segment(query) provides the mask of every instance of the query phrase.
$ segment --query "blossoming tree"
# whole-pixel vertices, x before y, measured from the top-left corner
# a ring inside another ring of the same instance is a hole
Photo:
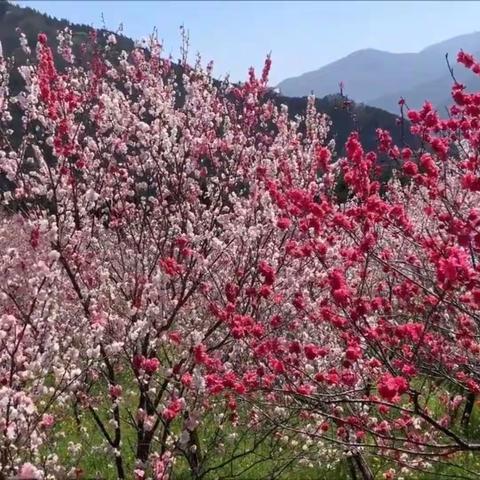
[[[4,193],[5,214],[2,221],[2,241],[5,245],[2,267],[7,281],[3,289],[2,352],[2,470],[30,477],[65,474],[65,467],[56,456],[53,427],[61,429],[71,411],[89,414],[114,464],[118,478],[144,477],[167,478],[175,455],[184,455],[194,476],[202,476],[218,467],[206,464],[196,427],[212,412],[221,412],[224,405],[232,414],[229,421],[238,422],[235,396],[245,392],[245,385],[233,373],[246,354],[230,327],[262,335],[263,327],[246,317],[238,320],[236,327],[219,320],[215,307],[235,295],[235,287],[220,288],[225,278],[238,278],[244,255],[250,261],[257,253],[259,237],[255,235],[271,212],[260,203],[265,193],[254,194],[254,182],[261,156],[281,156],[283,143],[294,137],[297,126],[289,127],[286,111],[279,113],[271,102],[260,103],[267,82],[269,59],[259,80],[252,70],[245,86],[233,90],[212,80],[211,71],[182,64],[178,68],[160,57],[160,46],[153,40],[149,48],[114,54],[115,36],[109,36],[103,46],[93,33],[78,63],[73,55],[71,34],[67,30],[59,35],[59,51],[71,67],[58,72],[46,36],[40,34],[33,62],[19,69],[26,86],[16,95],[9,93],[9,62],[2,57],[2,128],[0,164],[10,189]],[[135,431],[133,465],[126,465],[125,430]],[[311,113],[313,135],[325,135],[326,119]],[[254,435],[253,449],[270,438],[275,425]],[[234,392],[217,400],[210,396],[228,387]],[[274,136],[272,127],[286,132]],[[255,417],[245,419],[252,428]],[[71,456],[81,447],[72,445]],[[222,375],[220,385],[214,372]]]

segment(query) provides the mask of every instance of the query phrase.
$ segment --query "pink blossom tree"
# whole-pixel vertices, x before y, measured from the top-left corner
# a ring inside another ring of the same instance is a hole
[[[297,132],[298,124],[289,124],[287,112],[260,100],[266,88],[270,59],[259,80],[251,70],[248,82],[237,89],[213,81],[210,65],[206,70],[183,63],[176,67],[160,56],[160,46],[153,38],[149,48],[115,54],[115,36],[109,36],[103,46],[93,33],[78,62],[73,55],[71,33],[67,30],[59,35],[59,52],[71,66],[59,72],[45,34],[40,34],[33,62],[19,68],[26,87],[16,96],[9,94],[8,60],[2,57],[2,126],[0,168],[12,187],[4,195],[3,233],[5,274],[2,361],[3,403],[2,470],[14,473],[38,469],[39,475],[68,473],[70,466],[56,462],[54,436],[47,438],[54,425],[60,429],[72,410],[90,416],[102,438],[109,460],[115,464],[117,478],[143,478],[149,473],[166,479],[177,455],[185,457],[195,478],[235,460],[236,456],[207,467],[197,428],[213,413],[228,409],[227,422],[238,425],[237,400],[246,390],[244,380],[235,373],[248,354],[239,340],[244,331],[262,337],[263,326],[244,315],[229,323],[219,317],[218,304],[228,308],[230,300],[236,296],[234,282],[224,287],[224,280],[243,278],[242,283],[252,282],[257,273],[242,270],[270,244],[272,205],[267,191],[257,191],[256,179],[263,179],[262,158],[287,166],[292,160],[285,156],[285,145],[300,153],[294,165],[307,160],[310,150],[325,140],[327,121],[309,106],[307,150]],[[272,437],[277,427],[271,423],[259,426],[256,415],[242,415],[243,422],[258,432],[251,450]],[[126,464],[125,431],[135,431],[134,465]],[[314,175],[313,164],[301,180],[308,183]],[[12,128],[20,114],[22,137]]]

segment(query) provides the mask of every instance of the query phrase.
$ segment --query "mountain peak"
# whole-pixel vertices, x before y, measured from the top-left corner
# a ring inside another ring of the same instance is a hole
[[[365,49],[360,49],[353,52],[345,57],[346,58],[353,56],[371,55],[380,54],[391,54],[391,52],[385,51],[379,49],[373,48],[363,48]]]

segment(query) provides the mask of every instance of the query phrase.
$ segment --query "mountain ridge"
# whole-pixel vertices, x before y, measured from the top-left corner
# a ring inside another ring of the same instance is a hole
[[[345,90],[354,101],[360,102],[398,114],[398,101],[402,96],[412,108],[419,108],[426,99],[424,93],[429,92],[428,97],[437,108],[443,108],[450,102],[449,93],[452,81],[445,59],[446,52],[452,59],[460,49],[479,55],[480,51],[480,31],[453,37],[428,46],[417,52],[390,52],[372,48],[361,49],[315,70],[310,71],[295,77],[288,78],[279,83],[277,87],[284,96],[301,96],[313,92],[320,97],[338,91],[338,85],[341,80],[345,85]],[[467,84],[467,87],[480,88],[480,80],[473,73],[457,68],[459,79]],[[416,87],[421,87],[418,93]]]

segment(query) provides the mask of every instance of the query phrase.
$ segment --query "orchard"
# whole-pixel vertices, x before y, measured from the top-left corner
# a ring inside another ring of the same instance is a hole
[[[0,168],[3,184],[0,226],[0,478],[47,479],[102,477],[124,479],[299,478],[347,478],[354,480],[440,478],[475,479],[480,474],[477,394],[480,390],[480,96],[453,80],[452,105],[445,119],[428,102],[417,112],[400,100],[401,123],[417,137],[419,146],[395,145],[388,131],[378,129],[378,151],[364,151],[357,131],[350,132],[343,157],[329,137],[330,122],[310,97],[303,118],[294,118],[268,94],[269,57],[259,77],[252,69],[245,83],[238,85],[214,79],[211,67],[166,59],[156,38],[130,52],[118,51],[115,36],[92,33],[75,55],[71,31],[64,30],[53,40],[40,33],[35,52],[19,33],[28,60],[22,65],[0,55]],[[480,63],[467,53],[459,52],[457,62],[480,75]],[[395,167],[388,182],[382,183],[378,158],[385,157]],[[56,64],[53,48],[57,49],[67,67]],[[346,198],[338,198],[338,183],[346,185]]]

